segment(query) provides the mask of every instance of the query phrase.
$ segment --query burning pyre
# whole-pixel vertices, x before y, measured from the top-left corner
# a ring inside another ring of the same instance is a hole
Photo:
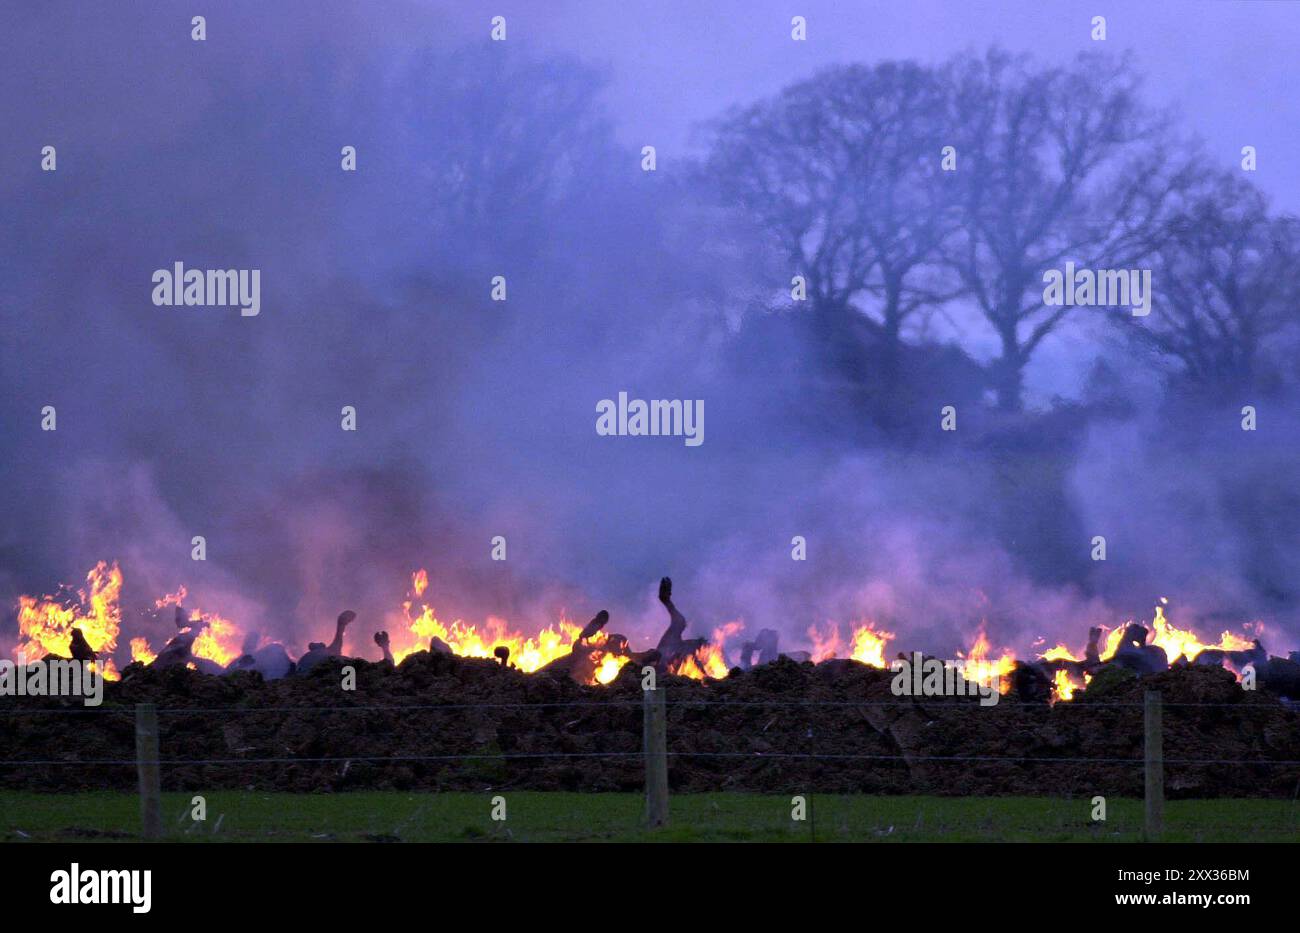
[[[687,622],[673,603],[670,579],[661,581],[660,600],[670,614],[670,626],[654,650],[633,651],[626,636],[604,630],[610,615],[602,611],[584,628],[564,617],[530,636],[491,616],[481,626],[458,620],[443,623],[425,600],[429,575],[423,569],[414,572],[393,636],[381,631],[374,636],[386,660],[397,664],[418,651],[440,651],[463,657],[493,659],[527,673],[546,671],[565,673],[581,684],[610,684],[629,662],[697,680],[722,679],[731,670],[727,649],[745,634],[745,623],[733,620],[713,629],[710,638],[683,639]],[[1224,630],[1213,644],[1167,620],[1163,598],[1149,627],[1131,622],[1115,628],[1093,627],[1087,647],[1077,651],[1062,642],[1023,663],[1009,647],[995,650],[982,624],[967,650],[956,652],[969,678],[1006,694],[1026,678],[1042,682],[1052,701],[1070,701],[1105,664],[1113,664],[1141,673],[1153,673],[1177,664],[1211,664],[1226,667],[1240,678],[1249,665],[1288,664],[1300,671],[1300,658],[1270,658],[1262,645],[1263,623],[1244,625],[1242,634]],[[295,663],[284,646],[264,638],[213,611],[183,607],[189,593],[184,586],[154,601],[155,612],[172,609],[177,634],[158,650],[143,635],[129,638],[131,662],[168,667],[178,663],[211,675],[233,670],[258,670],[268,679],[307,669],[324,658],[342,656],[343,631],[356,615],[349,611],[340,615],[333,643],[312,643]],[[47,656],[72,657],[79,647],[94,654],[107,679],[120,679],[114,659],[123,618],[120,603],[123,575],[119,565],[100,562],[87,574],[85,586],[44,597],[21,596],[18,605],[19,638],[13,655],[31,662]],[[818,664],[842,658],[880,669],[888,666],[887,651],[896,635],[865,619],[851,626],[848,635],[833,621],[807,628],[811,651],[781,651],[777,631],[765,628],[740,643],[736,666],[746,669],[784,657]]]

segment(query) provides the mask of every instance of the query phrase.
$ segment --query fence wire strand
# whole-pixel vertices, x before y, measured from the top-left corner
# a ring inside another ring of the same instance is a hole
[[[478,710],[601,709],[630,710],[643,708],[643,700],[572,700],[564,701],[385,705],[371,704],[249,707],[157,707],[158,715],[179,716],[194,715],[321,714],[368,712],[400,713]],[[667,751],[668,757],[758,761],[791,760],[1014,763],[1019,764],[1102,764],[1143,765],[1144,757],[1081,757],[859,754],[847,753]],[[158,759],[158,765],[177,766],[467,761],[475,762],[556,759],[641,759],[644,751],[628,752],[544,752],[526,753],[302,757],[292,756],[179,759]],[[973,699],[969,702],[933,701],[912,698],[893,700],[790,700],[702,700],[664,698],[667,708],[716,710],[733,709],[904,708],[928,712],[988,710]],[[47,715],[101,713],[134,716],[136,706],[84,707],[0,708],[0,713],[12,715]],[[136,766],[143,762],[135,759],[0,759],[0,766]],[[1254,712],[1295,712],[1289,706],[1247,702],[1165,702],[1164,709],[1232,709]],[[1093,702],[1015,705],[1016,711],[1063,710],[1142,709],[1143,702]],[[1300,766],[1300,759],[1163,759],[1166,765]]]
[[[478,709],[611,708],[642,708],[642,700],[577,700],[571,701],[488,703],[416,704],[391,705],[385,704],[243,707],[160,707],[155,710],[159,715],[280,713],[404,711],[452,711]],[[708,700],[666,699],[668,707],[691,708],[852,708],[856,707],[973,710],[987,710],[974,697],[966,702],[922,699],[878,700]],[[1143,709],[1142,702],[1059,701],[1051,704],[1019,703],[1013,707],[1018,712],[1111,709]],[[0,714],[21,715],[94,714],[135,714],[135,705],[55,708],[0,708]],[[1232,709],[1254,712],[1296,712],[1291,706],[1284,704],[1274,705],[1242,701],[1238,702],[1163,702],[1163,708]]]

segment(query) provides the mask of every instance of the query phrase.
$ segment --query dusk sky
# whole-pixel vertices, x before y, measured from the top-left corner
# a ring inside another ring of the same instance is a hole
[[[1237,0],[1173,0],[1167,3],[1012,2],[917,0],[896,3],[750,0],[732,3],[689,0],[628,0],[616,3],[564,0],[541,3],[502,0],[496,3],[280,3],[223,2],[204,53],[214,60],[213,81],[226,69],[257,71],[295,60],[319,46],[366,51],[485,41],[491,14],[507,16],[511,41],[547,52],[563,52],[608,69],[610,113],[627,145],[654,139],[666,156],[691,146],[694,126],[732,105],[754,100],[828,64],[896,58],[938,62],[958,51],[995,45],[1047,59],[1064,59],[1097,45],[1088,37],[1092,16],[1107,17],[1107,49],[1133,51],[1155,101],[1175,106],[1220,162],[1236,162],[1241,145],[1254,144],[1260,152],[1257,180],[1287,209],[1300,209],[1300,175],[1285,156],[1300,149],[1300,100],[1295,93],[1300,17],[1296,3]],[[123,8],[107,19],[95,4],[55,3],[6,25],[4,41],[9,64],[2,75],[7,124],[18,130],[46,129],[103,141],[129,132],[121,110],[157,106],[171,133],[184,127],[182,92],[186,75],[198,88],[207,83],[168,35],[178,19],[187,24],[190,13],[183,4],[159,4],[149,13]],[[790,18],[796,14],[808,18],[808,42],[789,42]],[[13,131],[3,144],[7,158],[16,158],[22,134]]]
[[[82,579],[96,560],[122,559],[152,599],[187,579],[195,527],[226,543],[204,571],[208,597],[304,644],[343,605],[396,607],[414,567],[427,563],[455,612],[548,616],[609,606],[648,638],[662,621],[650,587],[669,571],[696,585],[701,626],[743,616],[802,638],[809,622],[867,614],[917,616],[917,632],[966,623],[990,604],[1012,642],[1033,637],[1046,614],[1074,633],[1182,588],[1206,617],[1252,618],[1266,609],[1293,625],[1300,554],[1284,545],[1293,502],[1272,481],[1296,463],[1292,406],[1275,406],[1248,455],[1208,438],[1237,424],[1216,411],[1175,439],[1190,446],[1183,460],[1169,458],[1154,365],[1137,359],[1096,312],[1082,311],[1042,343],[1025,370],[1025,402],[1040,440],[1067,434],[1041,488],[1003,468],[996,437],[977,468],[881,443],[866,414],[819,408],[799,394],[814,367],[787,335],[734,328],[748,306],[759,251],[672,195],[691,161],[707,155],[706,123],[838,64],[905,60],[934,65],[994,46],[1062,66],[1084,51],[1131,52],[1148,104],[1177,110],[1172,148],[1199,138],[1207,166],[1234,171],[1247,144],[1259,152],[1252,180],[1281,212],[1300,212],[1300,3],[1184,0],[1166,3],[982,2],[624,2],[386,3],[51,4],[0,13],[0,196],[12,234],[0,248],[0,284],[5,296],[0,423],[10,443],[0,467],[0,596]],[[708,400],[707,441],[700,448],[624,444],[593,433],[594,403],[626,390]],[[505,189],[558,150],[542,186],[483,208],[498,226],[474,232],[440,222],[442,207],[497,193],[447,182],[457,147],[500,131],[519,111],[533,115],[532,138],[487,146]],[[151,306],[150,274],[175,262],[262,269],[261,316]],[[1056,406],[1086,399],[1088,374],[1103,357],[1118,391],[1143,409],[1126,421],[1051,422]],[[944,373],[978,370],[998,352],[997,336],[976,314],[938,325],[954,356],[934,358]],[[587,68],[604,78],[580,137],[546,133],[570,113],[533,90],[551,80],[587,81]],[[790,535],[823,522],[816,574],[788,577]],[[1080,543],[1104,525],[1130,560],[1099,576]],[[484,543],[503,528],[520,543],[507,571],[483,565]],[[337,411],[348,402],[362,410],[359,443],[339,436]],[[487,302],[488,278],[510,268],[508,313]],[[31,433],[44,404],[59,405],[58,437]],[[339,172],[340,146],[358,144],[356,175]],[[658,147],[657,175],[637,171],[643,145]],[[489,41],[493,15],[507,17],[508,42]],[[41,172],[44,145],[58,147],[58,172]],[[190,41],[190,16],[207,16],[206,40]],[[794,15],[807,17],[807,41],[790,40]],[[1106,17],[1106,41],[1089,38],[1097,15]]]
[[[373,53],[403,54],[424,47],[451,47],[486,42],[491,15],[506,15],[513,49],[570,56],[602,70],[610,83],[603,96],[618,137],[627,146],[657,145],[663,171],[672,172],[676,155],[699,155],[700,126],[734,105],[752,102],[828,65],[896,58],[938,63],[958,52],[997,46],[1052,62],[1103,45],[1090,39],[1091,17],[1107,17],[1107,51],[1132,51],[1153,104],[1177,108],[1180,129],[1204,142],[1208,156],[1225,167],[1237,164],[1244,144],[1258,149],[1257,183],[1282,210],[1300,211],[1300,173],[1290,155],[1300,150],[1300,68],[1293,53],[1300,44],[1300,5],[1286,0],[1173,0],[1167,3],[1000,2],[925,0],[885,3],[660,0],[523,2],[506,0],[485,6],[474,3],[223,3],[203,52],[205,69],[172,39],[192,11],[172,3],[114,12],[110,22],[91,4],[53,3],[6,30],[8,67],[0,78],[10,132],[0,144],[0,191],[21,181],[31,133],[85,142],[96,151],[144,152],[154,139],[197,131],[192,122],[212,93],[237,74],[252,76],[301,68],[324,48],[360,62]],[[1097,336],[1083,319],[1046,346],[1027,372],[1032,397],[1070,394]],[[797,14],[808,19],[808,42],[790,42],[790,19]],[[985,334],[966,334],[983,353],[994,351]]]

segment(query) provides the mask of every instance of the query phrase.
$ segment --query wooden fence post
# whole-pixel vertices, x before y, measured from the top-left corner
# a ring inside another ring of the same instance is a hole
[[[651,828],[666,825],[668,818],[668,785],[666,739],[666,704],[664,687],[656,685],[655,689],[643,690],[644,751],[646,774],[646,821]]]
[[[142,822],[142,836],[146,839],[158,839],[161,835],[161,818],[159,740],[156,706],[149,703],[136,704],[136,753],[138,772]]]
[[[1154,841],[1159,839],[1163,829],[1164,794],[1162,730],[1162,699],[1160,691],[1148,690],[1145,694],[1144,707],[1145,786],[1144,833],[1145,840]]]

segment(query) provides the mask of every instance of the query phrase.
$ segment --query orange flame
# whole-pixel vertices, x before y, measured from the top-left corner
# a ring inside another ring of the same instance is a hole
[[[87,588],[77,590],[77,599],[23,596],[19,598],[19,639],[13,652],[34,661],[51,654],[70,656],[72,627],[78,627],[94,651],[101,656],[99,664],[108,679],[119,677],[111,654],[116,650],[121,621],[120,598],[123,576],[119,566],[101,561],[86,575]],[[491,658],[498,647],[509,648],[511,665],[529,674],[573,651],[581,628],[564,617],[531,637],[513,629],[503,620],[490,616],[481,627],[457,620],[444,625],[427,604],[414,611],[415,601],[428,592],[428,572],[421,568],[412,574],[411,594],[402,607],[408,630],[394,638],[393,654],[398,662],[416,650],[425,650],[434,636],[444,641],[457,656]],[[1263,636],[1263,623],[1255,622],[1243,626],[1246,635],[1224,630],[1216,643],[1203,643],[1195,632],[1175,627],[1165,616],[1165,598],[1154,609],[1149,643],[1163,648],[1171,664],[1181,658],[1193,660],[1205,650],[1241,651],[1253,648],[1252,638]],[[191,610],[190,623],[205,625],[192,644],[193,655],[225,667],[243,652],[240,626],[217,613]],[[727,677],[726,642],[744,629],[744,623],[733,620],[713,630],[711,643],[674,665],[673,673],[701,680]],[[1004,648],[996,661],[985,629],[982,624],[966,659],[966,676],[988,687],[997,678],[999,691],[1007,693],[1016,655]],[[867,622],[855,626],[847,650],[853,660],[884,669],[887,644],[896,636]],[[630,658],[624,649],[606,650],[607,636],[602,631],[588,641],[593,672],[589,683],[610,683]],[[812,659],[817,662],[838,656],[844,647],[839,626],[832,621],[821,627],[813,625],[806,631],[813,644]],[[1056,700],[1069,700],[1089,679],[1064,670],[1053,672]],[[131,660],[150,664],[157,656],[145,637],[130,638]],[[1120,646],[1124,625],[1108,630],[1100,659],[1110,660]],[[155,607],[182,606],[188,595],[185,585],[155,601]],[[1045,660],[1082,660],[1062,642],[1040,656]]]
[[[87,575],[88,588],[76,591],[79,599],[76,605],[65,605],[63,601],[48,596],[42,599],[24,595],[19,597],[19,640],[13,651],[32,661],[52,654],[67,658],[71,656],[72,627],[79,628],[87,642],[98,655],[110,654],[115,648],[120,626],[120,593],[123,579],[121,571],[115,562],[111,567],[101,560]],[[117,671],[110,658],[103,660],[103,674],[108,679],[118,679]]]
[[[167,606],[182,606],[188,594],[186,586],[181,585],[175,593],[167,594],[155,601],[155,609],[161,609]]]
[[[997,660],[990,660],[992,647],[982,623],[968,655],[958,652],[958,657],[966,660],[963,677],[990,688],[995,682],[1000,693],[1005,694],[1011,689],[1010,676],[1016,661],[1014,653],[1006,648]]]
[[[203,630],[194,640],[191,650],[193,656],[213,661],[224,668],[242,654],[243,633],[236,624],[215,613],[206,613],[196,609],[191,612],[190,620],[193,625],[202,622],[206,624]]]
[[[1050,661],[1061,660],[1068,660],[1077,662],[1084,659],[1077,656],[1066,646],[1062,643],[1058,643],[1058,645],[1040,656],[1044,660]]]
[[[408,615],[410,636],[407,644],[391,648],[395,661],[399,663],[408,655],[427,648],[431,639],[437,637],[449,646],[454,654],[466,657],[492,658],[496,647],[506,646],[510,652],[510,662],[524,672],[533,672],[550,662],[569,653],[582,629],[568,620],[561,620],[557,626],[548,626],[533,637],[510,629],[506,621],[490,616],[480,630],[478,626],[458,620],[445,624],[438,619],[432,607],[422,606],[419,615]]]
[[[1074,692],[1078,689],[1082,689],[1084,685],[1076,682],[1066,669],[1057,669],[1054,674],[1054,689],[1055,699],[1068,702],[1073,699]]]
[[[561,619],[556,626],[548,626],[532,637],[510,628],[507,621],[490,616],[482,627],[456,620],[447,625],[438,619],[432,607],[422,603],[417,613],[414,600],[423,595],[428,585],[427,571],[421,569],[412,574],[412,597],[402,604],[408,627],[399,644],[396,636],[390,649],[397,664],[410,654],[427,649],[432,638],[437,637],[449,647],[454,654],[464,657],[492,658],[498,646],[509,649],[509,664],[526,673],[531,673],[572,652],[582,628],[566,619]],[[630,657],[611,651],[603,651],[594,656],[595,668],[592,683],[608,683],[614,679]],[[602,631],[587,643],[592,646],[604,645],[607,636]]]
[[[816,623],[811,624],[806,632],[813,645],[811,653],[811,661],[817,663],[837,657],[842,646],[839,631],[839,627],[834,621],[827,621],[824,628],[819,628]]]
[[[723,624],[713,630],[711,643],[704,645],[692,654],[670,666],[670,673],[698,680],[721,679],[727,677],[730,669],[725,658],[725,644],[728,639],[744,630],[744,623],[738,620]]]
[[[191,626],[203,624],[204,628],[195,638],[191,647],[191,653],[194,657],[206,659],[224,668],[242,654],[243,632],[238,625],[216,613],[204,612],[196,608],[189,613],[189,622]],[[153,663],[157,656],[146,637],[135,637],[130,640],[132,659],[146,665]],[[187,595],[186,587],[182,585],[176,593],[168,594],[155,601],[155,607],[160,609],[169,606],[181,606]]]
[[[612,682],[625,664],[631,659],[627,656],[604,651],[598,657],[598,662],[593,677],[595,682],[603,685]]]
[[[1072,676],[1070,671],[1060,668],[1053,672],[1053,701],[1071,701],[1076,690],[1081,689],[1086,685]],[[1058,643],[1055,647],[1040,655],[1041,659],[1047,661],[1065,660],[1079,662],[1083,658],[1077,657],[1064,643]]]
[[[694,655],[688,655],[674,664],[670,668],[670,673],[680,676],[702,681],[706,679],[705,671],[701,668]]]
[[[1164,606],[1169,601],[1162,597],[1161,602],[1154,607],[1154,618],[1148,627],[1151,632],[1147,643],[1161,647],[1165,651],[1170,664],[1183,657],[1190,661],[1202,652],[1209,649],[1229,651],[1249,650],[1253,645],[1253,638],[1237,634],[1226,630],[1221,633],[1217,643],[1206,644],[1192,631],[1178,628],[1168,621],[1164,613]],[[1101,654],[1102,660],[1110,660],[1120,646],[1125,626],[1119,626],[1108,633],[1105,647]],[[1264,627],[1261,622],[1248,623],[1243,627],[1251,632],[1253,637],[1262,637]]]
[[[145,665],[151,664],[156,658],[156,653],[152,651],[147,638],[141,636],[130,639],[130,646],[132,662],[139,662]]]
[[[886,665],[884,654],[888,642],[896,636],[892,633],[877,629],[872,621],[868,621],[858,625],[853,629],[848,650],[851,659],[870,666],[883,669]],[[806,631],[813,644],[811,659],[816,663],[838,657],[843,646],[839,624],[829,620],[823,629],[813,624]]]
[[[850,658],[870,666],[882,669],[886,667],[884,653],[888,642],[895,637],[893,633],[875,629],[873,622],[868,622],[855,629],[852,637]]]
[[[1192,661],[1196,656],[1206,649],[1233,650],[1249,650],[1252,646],[1252,641],[1242,636],[1226,631],[1222,632],[1217,644],[1203,644],[1193,632],[1176,628],[1165,619],[1163,605],[1156,605],[1152,626],[1154,633],[1151,642],[1164,649],[1171,664],[1181,655]]]

